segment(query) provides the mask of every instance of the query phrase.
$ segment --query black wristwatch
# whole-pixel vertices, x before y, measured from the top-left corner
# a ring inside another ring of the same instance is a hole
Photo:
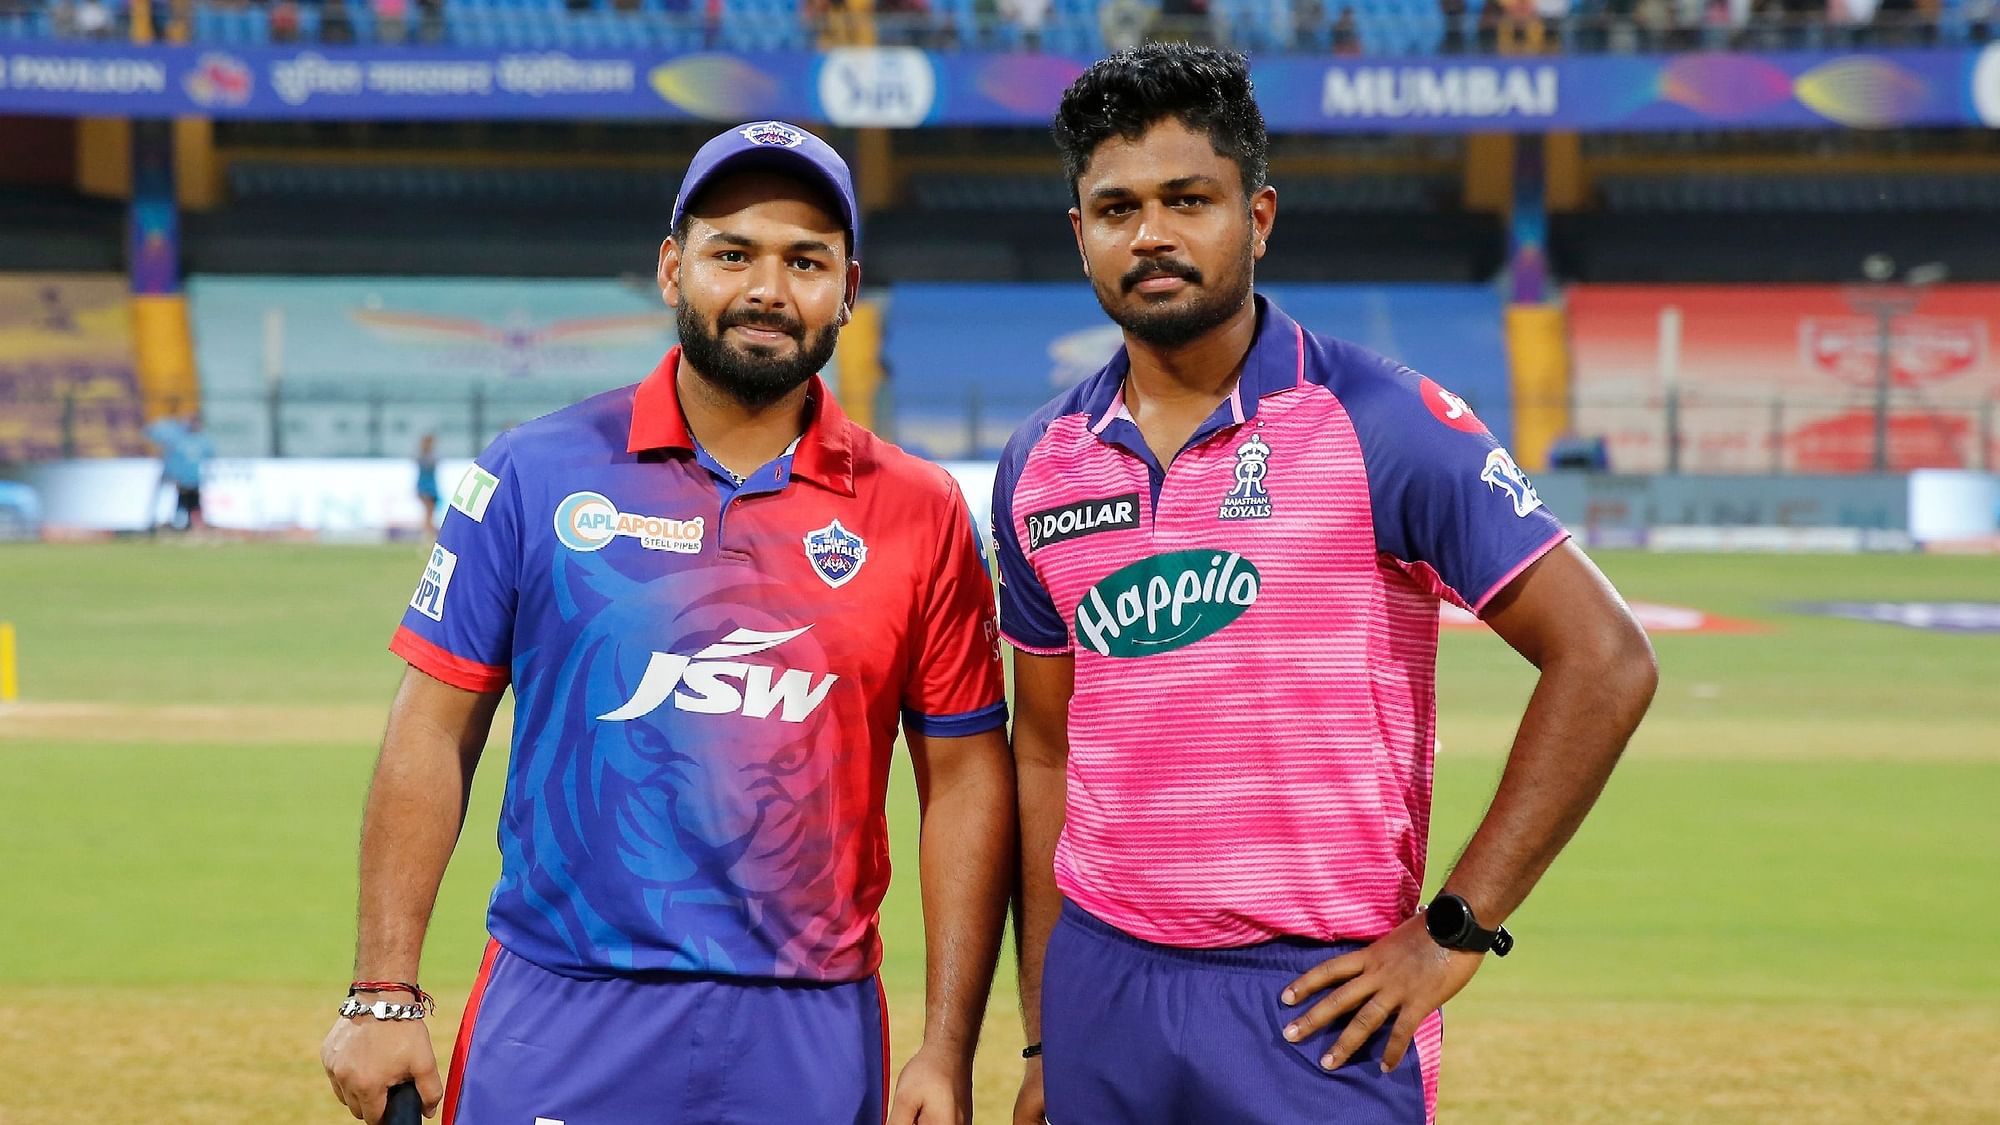
[[[1491,952],[1498,956],[1505,957],[1514,948],[1514,937],[1502,926],[1489,930],[1480,927],[1472,909],[1463,898],[1455,894],[1441,893],[1433,899],[1425,911],[1425,926],[1432,939],[1447,949],[1478,953]]]

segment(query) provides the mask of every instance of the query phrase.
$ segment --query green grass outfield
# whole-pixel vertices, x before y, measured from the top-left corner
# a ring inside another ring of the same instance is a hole
[[[1627,595],[1764,622],[1766,633],[1659,637],[1660,700],[1593,818],[1517,918],[1518,953],[1489,963],[1451,1012],[1443,1090],[1445,1121],[2000,1121],[2000,697],[2000,640],[1788,615],[1778,607],[1793,600],[2000,600],[2000,560],[1974,557],[1614,556],[1600,560]],[[23,701],[0,720],[0,1122],[339,1121],[314,1057],[351,957],[355,835],[375,739],[401,664],[383,648],[421,567],[418,549],[138,543],[0,547],[0,618],[19,628]],[[1490,634],[1449,633],[1441,660],[1442,755],[1432,855],[1435,878],[1475,823],[1533,676]],[[456,1010],[479,956],[483,899],[496,867],[492,825],[503,753],[490,753],[433,928],[424,975]],[[892,795],[898,878],[883,912],[898,1054],[913,1047],[923,971],[907,769]],[[997,1121],[1016,1068],[1011,976],[1003,973],[980,1069],[981,1120]]]

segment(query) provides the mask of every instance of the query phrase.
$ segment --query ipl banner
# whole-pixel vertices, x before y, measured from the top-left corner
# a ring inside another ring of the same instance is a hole
[[[1810,286],[1745,287],[1576,285],[1569,290],[1575,429],[1606,438],[1613,470],[1622,473],[1660,472],[1670,468],[1669,445],[1678,434],[1679,470],[1704,473],[1853,473],[1874,468],[1878,440],[1886,439],[1889,469],[1989,469],[2000,464],[2000,370],[1992,351],[2000,321],[2000,285],[1950,285],[1919,293],[1893,288]],[[1876,406],[1885,375],[1889,410],[1879,433]]]
[[[0,463],[38,461],[64,457],[103,457],[145,455],[153,448],[143,437],[144,405],[135,367],[128,281],[116,274],[0,274]]]
[[[284,400],[281,448],[288,457],[409,453],[424,433],[435,434],[445,452],[477,453],[492,433],[604,390],[640,381],[676,341],[673,313],[662,305],[650,278],[636,284],[584,279],[384,278],[196,275],[187,285],[211,433],[222,456],[255,456],[273,449],[271,398]]]
[[[731,122],[780,117],[852,127],[906,128],[933,125],[1045,125],[1065,87],[1089,64],[1086,58],[1022,53],[931,52],[909,47],[844,48],[807,52],[664,54],[644,51],[152,46],[21,41],[0,48],[0,113],[277,119],[623,118]],[[2000,124],[2000,44],[1982,49],[1891,50],[1861,53],[1691,53],[1678,55],[1346,60],[1276,55],[1256,60],[1252,72],[1273,130],[1308,133],[1799,128]]]

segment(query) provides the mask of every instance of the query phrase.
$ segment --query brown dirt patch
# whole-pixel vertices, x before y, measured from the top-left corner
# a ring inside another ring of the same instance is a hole
[[[0,705],[0,744],[83,742],[173,745],[314,744],[378,744],[387,718],[387,703],[317,706],[197,705],[147,705],[76,702],[35,702]],[[504,706],[495,721],[495,736],[504,739],[510,730],[511,709]]]

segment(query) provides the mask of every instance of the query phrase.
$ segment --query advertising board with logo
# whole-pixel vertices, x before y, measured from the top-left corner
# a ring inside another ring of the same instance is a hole
[[[1993,419],[2000,381],[1992,349],[2000,319],[2000,286],[1946,285],[1919,295],[1833,286],[1729,287],[1578,285],[1569,290],[1576,430],[1607,437],[1612,467],[1618,472],[1658,472],[1668,468],[1669,429],[1679,429],[1679,468],[1692,472],[1848,473],[1870,471],[1875,458],[1877,385],[1886,373],[1888,383],[1887,443],[1890,469],[1975,468],[2000,464]],[[1881,322],[1867,310],[1876,298],[1905,296],[1914,302],[1909,312],[1891,318],[1887,353],[1883,353]]]
[[[556,279],[225,277],[199,274],[189,282],[190,308],[211,433],[224,456],[267,454],[271,450],[269,397],[275,386],[285,400],[283,453],[290,456],[394,455],[413,452],[422,433],[435,433],[446,452],[475,454],[495,432],[608,389],[639,382],[677,340],[673,316],[651,283]]]
[[[1038,53],[930,52],[910,47],[849,47],[819,53],[706,51],[664,56],[639,50],[214,46],[111,44],[19,40],[0,48],[0,112],[281,119],[440,119],[611,118],[734,122],[769,116],[862,128],[934,125],[1046,125],[1062,92],[1091,59]],[[1330,59],[1278,54],[1253,61],[1253,77],[1274,132],[1461,132],[1484,129],[1610,130],[2000,125],[2000,45],[1986,47],[1835,52],[1690,52],[1677,54],[1482,58]]]

